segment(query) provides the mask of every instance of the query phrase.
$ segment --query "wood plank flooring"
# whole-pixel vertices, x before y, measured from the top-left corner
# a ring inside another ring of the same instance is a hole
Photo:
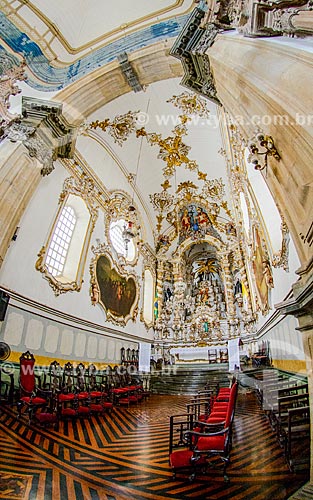
[[[198,476],[193,484],[186,478],[173,479],[168,463],[169,415],[183,412],[190,397],[152,395],[144,402],[129,408],[117,408],[110,414],[79,420],[61,422],[59,432],[52,428],[42,429],[28,425],[25,418],[17,422],[14,408],[2,407],[0,415],[0,499],[12,500],[98,500],[149,499],[153,500],[186,499],[284,500],[309,480],[309,471],[294,473],[289,472],[282,452],[263,412],[258,407],[254,392],[241,390],[238,397],[234,428],[233,450],[231,456],[231,464],[228,469],[230,482],[225,484],[221,472],[209,470],[207,475]]]

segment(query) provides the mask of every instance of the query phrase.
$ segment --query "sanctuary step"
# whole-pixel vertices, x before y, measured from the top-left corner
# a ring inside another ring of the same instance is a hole
[[[151,372],[150,381],[150,392],[158,394],[178,394],[182,395],[187,394],[195,394],[205,386],[208,381],[214,381],[221,386],[229,386],[231,376],[228,372],[228,364],[216,365],[214,369],[212,365],[194,364],[191,366],[168,365],[161,370]]]

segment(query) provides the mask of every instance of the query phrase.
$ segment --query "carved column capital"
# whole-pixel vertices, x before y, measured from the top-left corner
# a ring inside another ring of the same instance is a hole
[[[6,138],[13,142],[21,141],[28,150],[31,157],[35,157],[42,165],[41,174],[44,176],[52,172],[54,168],[54,161],[58,158],[72,158],[74,152],[76,137],[76,129],[68,124],[62,114],[62,104],[54,102],[25,97],[22,100],[22,116],[17,118],[4,128],[1,139]]]

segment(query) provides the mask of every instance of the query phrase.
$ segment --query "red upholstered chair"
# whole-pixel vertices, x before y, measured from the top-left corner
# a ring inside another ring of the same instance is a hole
[[[77,415],[77,399],[75,389],[75,377],[74,370],[73,366],[71,362],[68,362],[64,365],[61,386],[60,390],[57,396],[58,409],[58,413],[61,418],[75,418]]]
[[[74,386],[76,403],[76,411],[78,417],[88,417],[91,415],[90,404],[90,399],[89,388],[87,383],[86,370],[84,364],[80,362],[76,367],[75,372]]]
[[[184,435],[185,442],[189,445],[183,450],[173,451],[170,455],[170,462],[173,472],[173,477],[178,472],[184,472],[188,471],[190,474],[189,479],[194,480],[198,468],[208,466],[212,458],[219,457],[223,463],[223,473],[225,481],[229,480],[226,473],[226,469],[229,463],[232,444],[232,428],[238,385],[237,381],[231,389],[229,400],[223,408],[213,406],[212,411],[205,422],[201,421],[195,422],[195,426],[194,430],[187,430]]]
[[[216,399],[218,401],[227,401],[229,398],[230,393],[233,386],[237,381],[236,377],[234,376],[233,375],[231,382],[230,387],[221,387],[218,392]]]
[[[169,455],[169,462],[172,469],[174,480],[177,473],[187,473],[191,474],[190,479],[199,467],[202,468],[206,465],[205,459],[201,457],[194,457],[192,446],[192,440],[191,436],[186,437],[186,432],[193,429],[194,419],[193,413],[182,414],[172,415],[170,418]]]
[[[130,391],[128,385],[126,386],[123,385],[124,380],[122,375],[121,377],[121,370],[119,366],[115,366],[110,374],[110,378],[112,382],[112,387],[111,392],[112,390],[113,403],[119,406],[129,406],[130,401],[129,396]]]
[[[36,379],[34,367],[35,367],[35,359],[33,354],[28,351],[20,355],[20,370],[19,381],[20,397],[17,402],[18,418],[26,411],[28,412],[29,421],[31,424],[35,413],[40,407],[42,409],[51,405],[50,399],[52,395],[50,390],[44,390],[40,388],[40,382],[36,385]]]
[[[98,371],[95,365],[91,363],[86,371],[86,375],[87,383],[89,390],[89,405],[91,413],[97,413],[102,414],[106,411],[111,411],[113,407],[113,402],[109,401],[108,394],[102,375]]]

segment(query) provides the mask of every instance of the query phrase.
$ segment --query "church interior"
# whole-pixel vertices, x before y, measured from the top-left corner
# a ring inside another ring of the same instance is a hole
[[[40,0],[1,0],[0,5],[0,435],[0,497],[7,500],[108,499],[299,499],[313,498],[313,437],[310,413],[313,409],[313,166],[313,120],[312,97],[313,65],[313,13],[311,0],[164,0],[125,2],[55,0],[49,4]]]

